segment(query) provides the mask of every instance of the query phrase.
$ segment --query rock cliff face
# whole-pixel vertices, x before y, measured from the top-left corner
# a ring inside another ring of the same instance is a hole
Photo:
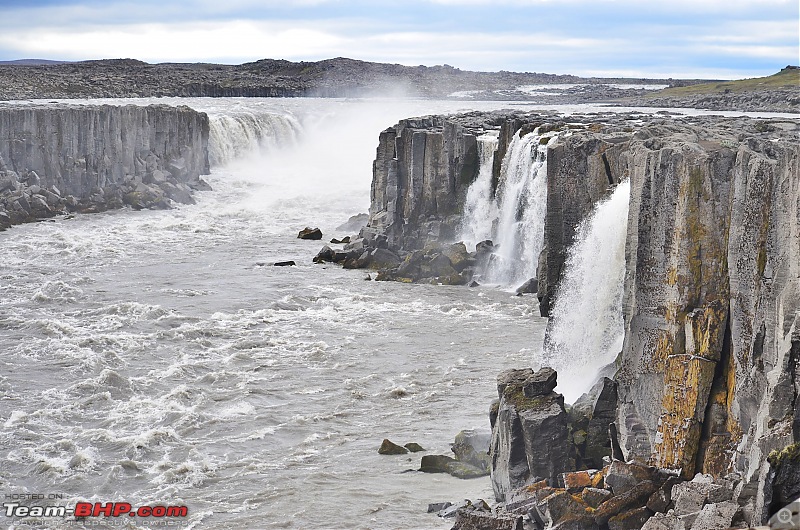
[[[168,206],[169,199],[179,202],[192,202],[190,191],[208,186],[199,177],[209,172],[207,148],[209,131],[208,116],[185,107],[151,106],[3,105],[0,109],[0,226],[49,216],[64,210],[99,210],[129,204],[135,207]]]
[[[636,132],[622,157],[633,184],[626,250],[627,268],[624,306],[626,334],[617,377],[620,393],[618,420],[622,444],[628,455],[646,458],[662,468],[681,469],[685,477],[701,472],[719,476],[737,472],[743,479],[742,489],[761,484],[758,493],[748,500],[753,523],[762,521],[770,493],[763,488],[769,470],[768,453],[798,441],[792,427],[797,409],[798,383],[797,363],[800,350],[800,154],[796,123],[723,121],[716,128],[680,127],[662,122]]]
[[[376,160],[373,165],[369,227],[377,233],[386,234],[391,245],[409,250],[422,248],[427,240],[452,239],[458,224],[468,186],[477,177],[478,161],[476,132],[483,123],[473,124],[467,119],[461,118],[454,120],[434,116],[404,120],[380,134]]]
[[[546,316],[564,269],[565,256],[576,235],[576,227],[615,183],[630,178],[631,192],[627,231],[624,299],[625,341],[616,363],[617,404],[616,427],[623,456],[680,472],[687,479],[700,472],[736,481],[735,498],[747,523],[761,524],[776,507],[771,484],[776,473],[767,456],[800,441],[800,200],[800,125],[796,120],[705,117],[617,116],[570,117],[568,122],[549,115],[494,115],[407,120],[382,134],[375,167],[369,234],[385,233],[394,247],[417,248],[432,240],[452,238],[467,189],[478,167],[473,138],[488,129],[499,129],[498,159],[515,131],[541,125],[563,131],[548,147],[545,246],[539,260],[539,292],[542,314]],[[498,469],[515,465],[501,462]]]

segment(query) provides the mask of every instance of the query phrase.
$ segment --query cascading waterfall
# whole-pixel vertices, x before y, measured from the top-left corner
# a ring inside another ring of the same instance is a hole
[[[559,389],[569,400],[577,398],[591,383],[600,368],[611,362],[621,350],[624,334],[622,303],[625,269],[625,247],[630,189],[630,181],[624,181],[617,186],[610,197],[596,205],[593,213],[582,222],[576,234],[575,242],[569,250],[563,275],[552,308],[544,345],[545,363],[569,377],[559,377]]]
[[[486,161],[487,167],[483,172],[483,159],[479,176],[468,191],[465,209],[464,235],[467,245],[485,239],[492,239],[497,249],[487,262],[481,276],[484,281],[510,287],[515,287],[535,276],[539,256],[543,243],[546,206],[546,153],[549,140],[535,132],[522,136],[518,130],[509,145],[501,167],[501,173],[495,197],[491,198],[491,161]]]
[[[295,144],[302,128],[299,120],[290,114],[270,113],[242,113],[233,115],[225,114],[210,114],[209,161],[212,166],[222,165],[238,158],[267,149],[289,146]]]
[[[479,161],[479,172],[477,178],[469,188],[466,196],[462,226],[461,239],[469,249],[473,249],[478,242],[493,238],[492,227],[499,214],[492,192],[492,173],[494,154],[498,145],[498,135],[489,133],[477,138]]]

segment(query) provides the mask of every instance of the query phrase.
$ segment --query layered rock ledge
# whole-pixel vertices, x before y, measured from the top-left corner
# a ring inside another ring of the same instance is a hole
[[[208,153],[209,117],[187,107],[151,106],[134,106],[30,104],[26,105],[0,105],[0,229],[16,224],[38,220],[67,212],[95,212],[129,205],[134,208],[168,208],[171,202],[193,203],[192,190],[209,189],[200,176],[209,173]]]

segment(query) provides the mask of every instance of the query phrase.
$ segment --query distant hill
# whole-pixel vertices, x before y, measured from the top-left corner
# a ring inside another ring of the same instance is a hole
[[[321,61],[301,62],[273,59],[264,59],[239,65],[199,63],[170,63],[150,64],[133,58],[74,62],[28,59],[0,62],[0,101],[38,98],[101,98],[173,96],[208,97],[353,97],[376,96],[531,101],[546,104],[560,104],[608,102],[650,106],[707,108],[717,110],[765,110],[797,112],[800,108],[797,79],[800,72],[796,67],[787,67],[776,75],[764,78],[726,82],[704,80],[583,77],[532,72],[483,72],[462,70],[449,65],[415,66],[369,62],[340,57]]]
[[[719,94],[724,94],[780,88],[791,88],[800,89],[800,67],[789,65],[777,73],[770,76],[729,81],[697,84],[686,86],[669,88],[662,91],[657,95],[670,96],[677,96]]]
[[[53,65],[63,64],[69,61],[48,60],[44,59],[17,59],[19,60],[4,61],[0,61],[0,65],[9,65],[30,66]]]
[[[592,78],[531,72],[479,72],[462,70],[448,65],[414,66],[370,62],[338,57],[320,61],[304,62],[268,59],[237,65],[194,63],[172,63],[150,64],[134,59],[123,59],[27,64],[23,61],[0,63],[0,100],[42,98],[151,97],[166,96],[259,97],[358,97],[374,95],[422,97],[463,97],[471,99],[503,99],[512,100],[542,98],[540,94],[533,95],[520,88],[537,85],[557,85],[588,84],[594,86],[612,83],[666,85],[668,80],[600,78]],[[594,94],[595,99],[608,99],[614,97],[604,89]],[[574,95],[564,94],[564,101],[547,99],[554,103],[575,101]],[[591,94],[581,94],[583,100]]]
[[[643,97],[628,100],[629,104],[660,107],[682,107],[715,110],[766,111],[800,113],[800,67],[791,65],[770,76],[730,81],[719,81],[696,84],[689,86],[676,86],[648,93]]]

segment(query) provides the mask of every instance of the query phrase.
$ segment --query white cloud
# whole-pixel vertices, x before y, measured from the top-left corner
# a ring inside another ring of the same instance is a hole
[[[137,3],[110,3],[100,6],[0,9],[0,53],[8,58],[33,57],[76,60],[94,58],[132,57],[151,62],[176,61],[242,62],[263,58],[314,60],[339,56],[412,65],[447,63],[466,70],[507,70],[606,75],[627,71],[632,76],[664,76],[721,77],[720,72],[740,71],[744,75],[758,75],[758,66],[797,61],[797,18],[780,15],[794,9],[786,0],[745,1],[741,0],[675,0],[669,3],[645,3],[629,0],[493,0],[490,7],[487,0],[409,0],[402,8],[402,18],[393,5],[392,17],[377,9],[386,3],[363,4],[376,9],[362,11],[358,2],[339,0],[302,0],[292,3],[276,0],[188,0],[182,3],[165,0],[158,10],[158,22],[154,22],[154,0],[143,0]],[[496,1],[515,6],[546,5],[547,9],[523,9],[516,30],[509,30],[499,19],[474,17],[476,13],[497,14]],[[674,15],[683,9],[688,13],[722,6],[763,11],[761,18],[745,16]],[[453,4],[453,20],[444,21],[425,18],[431,3]],[[459,20],[462,11],[455,4],[476,6],[471,15]],[[265,7],[281,6],[282,19],[266,14]],[[192,22],[185,17],[187,8],[198,16]],[[231,21],[232,12],[251,12]],[[295,10],[297,6],[325,6],[315,9]],[[545,19],[545,11],[558,14]]]
[[[326,50],[339,47],[342,38],[332,33],[310,28],[296,27],[285,24],[245,21],[228,21],[220,23],[145,24],[118,26],[111,28],[87,28],[80,30],[64,30],[56,28],[41,28],[33,33],[27,29],[0,33],[0,45],[19,50],[26,56],[48,56],[55,52],[74,59],[94,58],[100,55],[104,58],[133,57],[151,61],[195,61],[201,58],[217,60],[244,57],[300,57],[310,55],[324,54]]]

